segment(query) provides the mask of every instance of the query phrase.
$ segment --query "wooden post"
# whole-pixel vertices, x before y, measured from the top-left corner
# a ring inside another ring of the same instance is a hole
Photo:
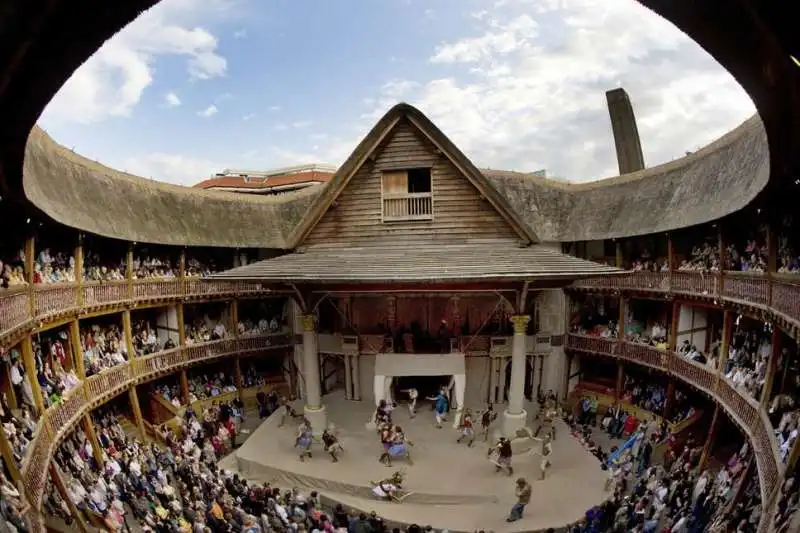
[[[35,306],[35,294],[33,280],[35,257],[35,238],[31,236],[26,239],[24,247],[24,275],[26,283],[28,284],[29,295],[30,317],[36,317]]]
[[[42,392],[38,380],[38,372],[36,368],[34,357],[32,341],[31,336],[26,336],[22,341],[22,347],[23,363],[26,375],[32,390],[35,407],[40,416],[45,411]]]
[[[674,246],[671,232],[667,232],[667,250],[668,272],[668,284],[669,290],[672,290],[673,284],[673,276],[675,269]]]
[[[188,406],[189,402],[189,391],[187,370],[184,367],[180,372],[180,388],[182,399],[184,404]]]
[[[129,360],[136,357],[136,353],[134,348],[131,316],[129,308],[122,311],[122,318],[125,347]]]
[[[146,440],[146,435],[143,417],[141,411],[137,392],[136,385],[132,385],[128,390],[129,400],[135,424],[138,428],[143,440]]]
[[[681,305],[679,301],[673,299],[672,306],[672,311],[671,322],[668,341],[668,347],[670,351],[675,352],[677,349],[677,340],[680,321],[680,315]]]
[[[240,355],[237,354],[234,358],[235,374],[235,383],[238,393],[239,400],[244,404],[244,400],[243,381],[242,376]]]
[[[733,508],[738,504],[742,497],[750,476],[752,475],[755,464],[755,458],[751,455],[748,459],[743,473],[738,484],[734,488],[733,496],[730,499],[729,508]]]
[[[232,335],[234,338],[238,338],[239,312],[238,311],[238,300],[235,298],[230,301],[232,328]]]
[[[186,257],[185,248],[181,250],[179,259],[178,270],[179,278],[181,279],[185,278],[186,268]]]
[[[619,303],[619,319],[618,330],[619,334],[618,336],[620,341],[624,341],[626,335],[625,328],[626,306],[626,300],[624,296],[620,296]]]
[[[573,359],[573,354],[568,352],[566,359],[566,368],[564,374],[564,383],[562,397],[564,399],[568,398],[569,388],[569,382],[570,378]],[[527,368],[527,355],[525,360],[526,370]],[[523,397],[524,395],[524,380],[523,382]]]
[[[91,415],[85,414],[81,421],[84,432],[91,445],[93,456],[98,466],[101,471],[104,467],[103,450],[101,446],[91,419]]]
[[[77,297],[78,307],[82,308],[84,303],[82,287],[83,283],[84,258],[83,243],[83,234],[79,232],[76,245],[74,252],[74,267],[75,271],[74,273],[77,290]]]
[[[184,320],[184,310],[182,302],[178,302],[176,305],[176,313],[178,329],[179,339],[179,346],[183,349],[186,345],[186,334]]]
[[[664,406],[663,413],[663,419],[670,420],[674,404],[675,396],[675,382],[674,378],[670,377],[668,381]]]
[[[14,485],[18,485],[22,478],[18,467],[13,455],[13,450],[7,438],[4,430],[0,429],[0,451],[4,460],[8,472]]]
[[[134,249],[135,243],[130,243],[126,256],[126,279],[128,286],[128,296],[131,300],[133,297],[133,277],[134,271],[133,267],[134,263]]]
[[[772,350],[768,360],[767,365],[764,382],[761,393],[760,402],[762,409],[767,408],[771,398],[774,379],[777,368],[777,363],[781,353],[781,335],[780,329],[776,324],[772,324],[773,328],[771,346]]]
[[[6,399],[10,408],[15,409],[21,407],[21,398],[18,404],[14,386],[11,379],[11,361],[8,362],[10,363],[2,365],[4,375],[3,376],[4,383],[6,384]]]
[[[708,459],[710,455],[718,427],[719,421],[719,410],[720,412],[719,404],[715,404],[711,425],[703,449],[698,468],[702,471],[706,466]]]
[[[787,477],[791,475],[792,472],[794,472],[798,459],[800,456],[800,439],[796,438],[795,439],[787,459],[785,473]]]
[[[61,497],[65,502],[74,518],[79,530],[83,533],[89,533],[89,528],[88,528],[83,515],[77,508],[71,498],[68,491],[61,472],[55,462],[56,461],[50,461],[50,472],[51,478],[56,489],[59,493]]]
[[[728,358],[729,346],[733,323],[733,316],[731,311],[726,309],[723,316],[723,322],[722,337],[720,345],[719,363],[718,372],[718,379],[725,374],[725,368]]]
[[[621,241],[616,239],[615,244],[615,251],[616,255],[615,260],[615,266],[618,268],[623,268],[623,257]]]
[[[82,380],[86,378],[84,353],[81,340],[81,336],[79,326],[79,320],[76,318],[70,322],[69,328],[71,349],[74,361],[74,366],[78,378]]]
[[[720,267],[718,289],[719,294],[723,294],[724,280],[724,273],[727,268],[727,253],[724,238],[723,227],[721,221],[717,223],[718,233],[718,253],[720,261]]]
[[[615,399],[618,403],[622,398],[623,389],[624,385],[624,366],[621,360],[617,360],[617,375],[615,389]]]

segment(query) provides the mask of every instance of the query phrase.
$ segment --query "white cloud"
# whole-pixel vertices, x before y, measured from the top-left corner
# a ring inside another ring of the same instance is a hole
[[[298,129],[306,128],[311,126],[314,123],[310,120],[299,120],[301,121],[296,121],[292,123],[292,127]]]
[[[268,106],[268,111],[273,112],[277,112],[281,110],[281,107],[279,106],[270,106],[269,108]]]
[[[234,32],[233,37],[236,39],[243,39],[247,38],[248,34],[246,29],[239,29]]]
[[[646,162],[649,166],[681,156],[688,150],[695,150],[724,133],[754,112],[752,102],[731,76],[686,35],[639,4],[626,0],[516,0],[496,2],[495,9],[471,15],[476,28],[471,34],[442,43],[431,51],[429,74],[391,80],[371,102],[364,117],[374,120],[400,99],[419,106],[477,165],[528,171],[546,167],[549,173],[572,179],[591,179],[616,174],[616,159],[604,92],[621,85],[629,93],[638,121]]]
[[[201,12],[206,16],[220,14],[229,9],[237,0],[163,0],[159,4],[144,13],[101,47],[86,63],[77,70],[57,94],[45,111],[43,123],[95,123],[111,117],[129,116],[153,80],[154,65],[161,56],[178,56],[184,58],[187,76],[191,79],[204,80],[225,75],[228,61],[219,54],[217,38],[208,30],[195,24],[196,13]]]
[[[198,116],[200,116],[204,118],[207,118],[212,116],[218,113],[218,108],[214,105],[212,104],[203,110],[198,112]]]
[[[162,153],[152,153],[139,157],[133,157],[125,159],[123,168],[127,171],[142,177],[175,184],[190,186],[196,184],[212,175],[218,169],[223,167],[209,160],[201,158],[194,158],[182,155]]]
[[[257,116],[253,113],[251,113],[244,115],[242,118],[243,121],[248,121],[256,117]]]
[[[165,102],[167,107],[179,107],[182,103],[180,99],[177,94],[173,92],[170,92],[165,95]]]

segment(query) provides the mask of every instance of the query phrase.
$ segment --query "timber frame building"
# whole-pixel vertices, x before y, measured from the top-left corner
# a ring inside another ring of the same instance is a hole
[[[158,184],[105,167],[59,145],[33,124],[41,110],[68,76],[107,39],[155,0],[135,0],[110,10],[96,0],[73,2],[11,2],[0,31],[0,115],[5,118],[0,154],[3,211],[13,212],[25,247],[26,286],[0,293],[0,343],[4,356],[18,349],[31,386],[39,423],[26,455],[18,465],[1,431],[0,446],[7,473],[21,487],[28,505],[23,510],[31,532],[43,531],[42,505],[47,478],[64,491],[62,475],[52,458],[59,443],[80,424],[99,452],[90,412],[121,395],[127,395],[139,435],[154,435],[140,408],[141,386],[166,375],[177,374],[184,393],[189,368],[230,357],[241,385],[241,359],[289,355],[285,388],[304,397],[307,414],[319,429],[326,419],[323,393],[334,381],[352,401],[375,401],[392,396],[392,376],[453,375],[454,403],[507,402],[502,429],[508,434],[524,424],[526,400],[534,390],[551,390],[566,399],[581,361],[610,356],[619,365],[643,365],[700,391],[716,402],[715,416],[728,415],[742,431],[755,453],[751,468],[758,479],[763,508],[759,532],[770,532],[783,480],[797,468],[800,438],[783,461],[766,411],[775,372],[770,370],[761,399],[746,397],[717,371],[676,355],[677,332],[660,348],[569,333],[567,325],[572,302],[586,292],[618,299],[622,328],[627,303],[638,296],[671,301],[673,320],[692,304],[714,307],[724,312],[723,343],[729,339],[733,311],[762,319],[796,340],[800,337],[800,282],[777,273],[777,232],[780,214],[791,212],[799,168],[797,148],[800,131],[800,73],[791,57],[799,50],[791,14],[744,0],[717,12],[712,1],[642,1],[686,31],[727,67],[752,97],[760,114],[692,155],[642,170],[637,138],[625,124],[614,125],[620,136],[636,145],[623,147],[626,175],[585,184],[561,183],[522,173],[479,169],[421,112],[403,103],[393,107],[374,127],[327,184],[280,196],[241,195]],[[720,258],[724,257],[730,224],[749,206],[768,207],[768,270],[762,274],[723,272],[706,274],[676,270],[676,236],[702,225],[716,225]],[[279,300],[286,305],[289,328],[267,334],[188,344],[183,313],[193,303],[220,301],[235,332],[241,307],[249,300]],[[33,338],[64,327],[79,385],[60,402],[46,407],[38,387]],[[80,351],[80,321],[118,312],[130,360],[88,378]],[[41,221],[73,238],[77,280],[70,284],[33,285],[33,262],[39,250],[35,228],[25,220]],[[81,277],[87,239],[124,244],[125,279],[118,282],[91,282]],[[130,314],[158,307],[176,347],[144,356],[134,355]],[[134,250],[144,245],[172,247],[178,257],[180,275],[171,280],[136,280],[133,276]],[[659,273],[624,272],[624,242],[645,236],[664,242],[670,269]],[[192,250],[212,247],[230,256],[233,268],[203,279],[185,277],[186,257]],[[588,260],[597,248],[615,250],[614,267]],[[0,386],[14,409],[18,401],[5,364]],[[125,198],[124,204],[108,210],[108,198]],[[85,29],[81,41],[64,35]],[[244,250],[261,260],[242,260]]]

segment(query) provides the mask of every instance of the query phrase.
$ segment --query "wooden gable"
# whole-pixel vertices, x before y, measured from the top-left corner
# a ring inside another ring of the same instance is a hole
[[[482,241],[521,241],[523,237],[453,162],[451,158],[407,117],[400,117],[386,133],[381,142],[355,171],[300,245],[306,246],[325,246],[348,247],[417,244],[457,244]],[[411,220],[389,215],[388,198],[406,186],[405,173],[410,169],[430,169],[430,195],[421,194],[430,213]]]

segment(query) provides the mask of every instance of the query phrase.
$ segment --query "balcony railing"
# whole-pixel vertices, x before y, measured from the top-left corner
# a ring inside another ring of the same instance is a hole
[[[431,193],[408,193],[402,194],[383,195],[383,221],[389,221],[420,220],[429,220],[433,218],[433,202]]]
[[[699,364],[673,352],[642,344],[590,336],[571,334],[567,338],[566,348],[586,354],[618,357],[627,361],[645,365],[675,376],[712,396],[725,410],[731,418],[744,430],[752,444],[756,456],[762,495],[762,501],[766,501],[781,482],[783,467],[774,433],[765,412],[753,398],[746,396],[729,383],[718,371],[706,365]]]
[[[247,281],[228,281],[208,280],[197,278],[177,279],[105,282],[50,284],[16,288],[0,292],[0,340],[18,329],[78,310],[86,311],[111,305],[128,305],[155,300],[163,301],[172,299],[199,298],[234,295],[242,296],[266,294],[270,291],[257,282]]]
[[[150,380],[158,374],[176,370],[192,364],[209,361],[219,357],[265,351],[274,348],[288,347],[292,345],[293,338],[286,331],[266,335],[218,340],[165,351],[134,359],[127,363],[106,370],[83,381],[75,388],[66,393],[62,401],[49,407],[43,414],[34,437],[22,462],[21,472],[26,494],[33,509],[38,510],[41,506],[48,466],[56,447],[63,437],[70,432],[81,418],[94,407],[104,402],[137,383]]]

